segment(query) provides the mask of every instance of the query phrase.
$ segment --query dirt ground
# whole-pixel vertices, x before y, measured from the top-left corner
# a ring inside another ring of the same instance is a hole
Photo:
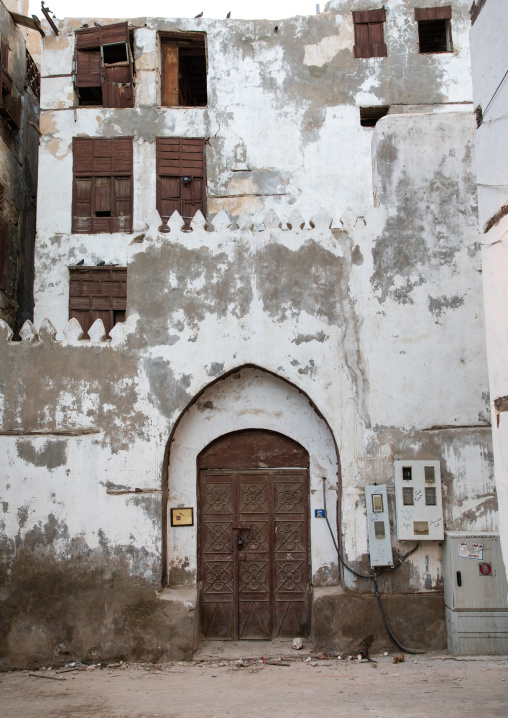
[[[456,718],[508,716],[508,657],[490,657],[454,659],[446,654],[408,655],[403,663],[393,664],[393,655],[373,657],[372,661],[321,659],[308,654],[271,658],[269,664],[253,657],[236,662],[230,657],[199,658],[200,662],[149,664],[112,664],[108,667],[74,666],[74,670],[57,673],[57,668],[32,672],[22,671],[0,674],[0,715],[4,718],[140,718],[256,718],[275,715],[279,718],[308,717],[353,717],[370,715],[374,718],[434,718],[441,715]]]

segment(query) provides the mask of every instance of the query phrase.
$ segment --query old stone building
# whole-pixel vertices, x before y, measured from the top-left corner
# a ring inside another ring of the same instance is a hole
[[[373,545],[378,538],[394,563],[417,548],[398,568],[381,571],[378,588],[398,640],[421,649],[445,646],[442,552],[443,530],[496,531],[497,505],[493,474],[474,165],[475,118],[471,86],[468,0],[389,0],[380,8],[365,0],[332,0],[323,14],[274,22],[161,18],[60,20],[57,36],[44,24],[34,322],[24,324],[21,342],[13,342],[4,324],[0,344],[4,569],[2,644],[4,665],[83,659],[189,657],[202,636],[231,639],[309,635],[320,650],[342,651],[373,634],[375,650],[390,645],[376,605],[371,579],[356,576],[339,562],[334,538],[346,563],[360,574],[372,574]],[[379,486],[378,501],[366,500],[366,487]],[[377,511],[387,516],[384,526],[374,526]]]
[[[28,2],[5,1],[0,3],[0,39],[1,43],[0,72],[0,317],[17,332],[26,319],[33,319],[34,242],[36,218],[39,104],[40,81],[39,72],[26,46],[26,39],[10,12],[28,12]]]

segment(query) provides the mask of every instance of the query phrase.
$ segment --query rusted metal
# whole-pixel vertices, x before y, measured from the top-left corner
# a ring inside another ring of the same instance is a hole
[[[198,459],[198,465],[218,463],[218,446],[230,450],[221,457],[228,468],[201,469],[199,475],[198,532],[202,630],[206,637],[225,640],[264,639],[307,634],[309,627],[309,592],[308,469],[299,467],[308,463],[308,454],[300,445],[276,433],[259,430],[249,430],[224,437],[206,450]],[[254,471],[248,467],[271,461],[289,466],[289,444],[293,445],[292,457],[299,468],[268,468]]]

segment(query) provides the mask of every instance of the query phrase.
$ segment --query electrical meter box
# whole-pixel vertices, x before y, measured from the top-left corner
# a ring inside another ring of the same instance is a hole
[[[393,559],[391,541],[386,485],[365,486],[370,558],[370,563],[371,567],[378,566],[393,566]]]
[[[446,624],[449,650],[452,655],[480,655],[484,654],[503,655],[508,653],[508,587],[498,534],[482,532],[462,532],[446,531],[443,558],[443,568]]]
[[[394,471],[397,520],[397,540],[443,540],[444,534],[441,484],[440,463],[436,460],[396,460],[394,464]]]

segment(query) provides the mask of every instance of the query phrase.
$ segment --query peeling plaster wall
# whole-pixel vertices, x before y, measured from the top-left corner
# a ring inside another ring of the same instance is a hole
[[[37,329],[26,326],[21,344],[0,340],[0,416],[6,457],[3,525],[10,596],[15,596],[25,557],[39,556],[49,577],[64,564],[95,597],[103,590],[104,576],[118,577],[118,584],[108,583],[107,613],[118,610],[135,629],[132,611],[141,610],[148,625],[160,625],[154,590],[166,568],[171,587],[195,585],[195,530],[177,535],[161,524],[167,491],[169,504],[195,505],[196,454],[216,436],[241,427],[270,428],[295,438],[311,453],[311,506],[319,507],[320,476],[327,476],[331,516],[338,498],[337,531],[346,559],[362,571],[369,568],[364,485],[386,482],[393,511],[393,460],[400,458],[440,460],[446,528],[458,530],[496,530],[497,518],[490,440],[490,402],[487,385],[473,153],[474,131],[468,58],[466,1],[452,2],[454,52],[427,57],[417,54],[413,4],[399,0],[387,2],[387,59],[353,60],[351,10],[369,7],[362,1],[332,4],[328,13],[313,17],[274,22],[132,19],[136,62],[136,105],[134,109],[73,108],[72,82],[73,32],[84,20],[60,21],[61,35],[45,39],[39,207],[35,283]],[[134,136],[134,233],[107,235],[71,235],[72,136]],[[177,216],[168,221],[169,233],[160,233],[155,204],[155,138],[159,136],[207,136],[208,217],[196,217],[188,233]],[[90,266],[102,261],[128,267],[127,321],[114,328],[108,341],[74,339],[68,321],[69,266],[81,261]],[[209,107],[205,108],[157,108],[160,66],[157,30],[207,31]],[[438,594],[442,588],[441,547],[426,542],[400,570],[379,580],[384,593]],[[340,574],[324,524],[311,518],[313,581],[319,587],[342,584],[348,591],[371,592],[370,583]],[[155,655],[165,648],[150,634],[143,639],[105,638],[105,631],[97,640],[100,655]],[[372,129],[359,126],[360,104],[391,104],[391,112]],[[67,641],[67,650],[85,654],[95,646],[80,623],[78,642]],[[130,597],[127,604],[116,608],[116,585]],[[66,585],[62,606],[72,605],[76,593]],[[142,607],[132,608],[135,592],[140,585]],[[405,554],[408,546],[394,542],[395,556]],[[26,622],[32,632],[40,630],[40,619]],[[21,634],[4,629],[13,645]],[[105,628],[109,624],[102,614],[93,620]],[[237,171],[239,156],[248,168]]]
[[[471,29],[471,41],[474,105],[482,108],[483,122],[476,132],[476,153],[481,254],[490,391],[494,417],[492,428],[497,490],[500,507],[500,522],[501,540],[505,565],[508,565],[508,413],[508,402],[504,400],[508,395],[508,372],[506,358],[508,354],[508,323],[506,313],[508,302],[507,276],[508,270],[508,149],[505,141],[508,122],[508,87],[503,59],[506,34],[508,30],[508,9],[502,4],[491,1],[485,2]]]
[[[33,291],[35,224],[37,185],[37,167],[39,138],[37,129],[27,123],[39,124],[39,107],[38,100],[26,85],[26,48],[25,37],[10,15],[8,10],[19,12],[24,3],[12,2],[6,5],[0,1],[0,34],[9,47],[8,72],[13,82],[14,96],[21,96],[22,107],[20,129],[16,131],[4,117],[0,117],[0,182],[5,188],[4,200],[0,202],[0,214],[7,223],[8,228],[6,282],[5,290],[0,290],[0,317],[17,331],[26,319],[33,319]]]

